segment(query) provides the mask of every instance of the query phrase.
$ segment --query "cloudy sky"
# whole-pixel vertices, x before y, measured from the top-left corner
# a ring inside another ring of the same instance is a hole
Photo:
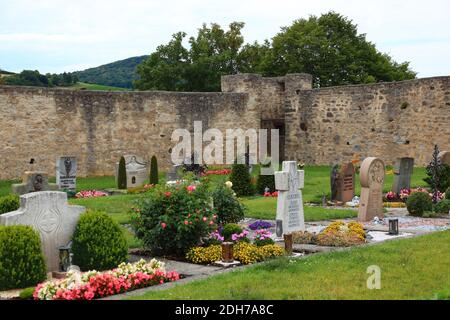
[[[71,0],[0,0],[0,69],[18,72],[24,69],[37,69],[43,73],[81,70],[133,56],[149,54],[160,44],[166,43],[174,32],[185,31],[191,36],[202,23],[216,22],[224,26],[233,21],[242,21],[246,23],[243,33],[247,42],[260,41],[274,36],[284,26],[290,25],[293,20],[323,13],[333,10],[347,16],[359,25],[359,33],[366,33],[368,39],[376,44],[379,50],[389,53],[399,62],[410,61],[413,69],[419,73],[419,77],[450,75],[450,0],[444,0],[379,0],[375,1],[357,0],[280,0],[274,1],[252,0],[228,0],[224,1],[202,0]]]

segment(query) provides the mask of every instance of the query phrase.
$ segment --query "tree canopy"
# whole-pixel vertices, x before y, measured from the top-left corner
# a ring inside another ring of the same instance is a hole
[[[227,30],[222,29],[220,25],[214,23],[209,27],[204,23],[196,35],[189,38],[187,47],[182,43],[187,34],[183,32],[175,33],[168,44],[158,46],[156,50],[138,66],[137,71],[140,78],[134,82],[135,88],[142,90],[199,91],[220,91],[220,77],[223,75],[250,72],[259,73],[265,76],[280,76],[290,73],[311,73],[316,87],[404,80],[414,78],[416,73],[410,70],[408,62],[397,63],[387,54],[379,52],[374,44],[366,40],[365,34],[358,34],[357,25],[347,18],[335,12],[329,12],[318,17],[314,16],[294,21],[291,26],[285,27],[270,41],[266,40],[262,43],[245,44],[241,31],[244,26],[243,22],[232,22]]]

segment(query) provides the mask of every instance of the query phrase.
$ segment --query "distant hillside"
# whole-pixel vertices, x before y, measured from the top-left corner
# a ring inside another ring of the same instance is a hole
[[[141,56],[139,57],[134,57],[118,61],[97,67],[75,72],[74,73],[81,82],[92,83],[109,86],[125,88],[132,88],[132,84],[133,80],[137,79],[136,66],[149,56]]]

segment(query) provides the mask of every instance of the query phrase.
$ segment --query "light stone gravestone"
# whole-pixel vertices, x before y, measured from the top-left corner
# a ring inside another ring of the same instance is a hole
[[[282,165],[282,171],[275,172],[275,186],[278,191],[277,208],[277,213],[276,217],[277,221],[277,228],[276,233],[277,237],[281,237],[285,234],[288,234],[297,231],[305,231],[304,215],[301,190],[304,186],[304,170],[297,170],[297,165],[296,161],[284,161]]]
[[[77,161],[75,157],[67,156],[64,156],[57,158],[56,167],[56,183],[61,190],[65,190],[76,191],[76,185],[77,165]]]
[[[149,173],[148,166],[147,162],[139,157],[135,155],[124,155],[125,160],[127,179],[127,188],[133,188],[143,186],[148,178]],[[116,182],[117,180],[119,162],[116,165]]]
[[[394,180],[392,189],[395,193],[399,194],[402,189],[410,189],[410,184],[411,176],[413,172],[414,162],[414,158],[405,157],[403,158],[398,158],[393,170],[394,174]]]
[[[443,151],[439,153],[438,157],[441,163],[441,164],[445,164],[450,166],[450,152],[448,151]]]
[[[83,206],[68,205],[67,198],[67,193],[55,191],[44,191],[25,194],[20,197],[21,205],[19,209],[15,211],[0,215],[0,225],[10,226],[13,225],[27,225],[33,227],[40,235],[42,247],[45,258],[48,272],[59,271],[59,247],[67,245],[71,239],[80,215],[86,210]]]
[[[33,192],[59,190],[59,186],[57,184],[53,184],[48,182],[48,177],[46,173],[37,171],[26,171],[23,176],[22,179],[23,182],[19,184],[12,184],[12,193],[16,194],[21,195]]]
[[[374,217],[383,218],[383,208],[382,191],[385,174],[385,167],[384,163],[381,159],[374,157],[368,157],[362,162],[360,172],[361,194],[358,215],[358,220],[362,222],[371,221]]]
[[[181,165],[173,165],[169,171],[167,173],[167,181],[177,181],[181,179],[180,175],[178,174],[178,170],[183,166]]]

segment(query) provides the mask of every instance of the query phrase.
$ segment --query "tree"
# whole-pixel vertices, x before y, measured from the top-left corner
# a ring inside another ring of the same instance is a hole
[[[151,160],[150,173],[150,184],[151,184],[155,185],[159,183],[158,171],[158,167],[157,160],[156,156],[152,156]]]
[[[257,73],[267,76],[282,76],[288,73],[309,73],[313,75],[314,86],[319,87],[339,85],[405,80],[414,78],[416,73],[410,70],[408,62],[397,63],[388,55],[377,51],[375,45],[367,41],[364,34],[358,34],[357,25],[345,17],[334,12],[329,12],[318,17],[314,16],[294,21],[291,26],[285,27],[270,41],[266,40],[262,43],[245,44],[241,31],[244,26],[243,22],[232,22],[226,32],[215,22],[209,27],[205,24],[199,29],[197,35],[189,38],[190,49],[183,47],[183,40],[187,34],[183,32],[176,33],[168,44],[159,46],[156,51],[136,68],[141,79],[134,82],[135,88],[142,90],[201,91],[220,91],[220,76],[239,73]]]
[[[137,68],[140,79],[134,82],[135,88],[142,90],[198,91],[220,91],[220,79],[222,75],[235,74],[239,72],[251,72],[255,67],[253,61],[259,61],[253,55],[263,49],[258,45],[243,47],[244,39],[241,33],[244,23],[240,22],[234,22],[229,25],[229,30],[223,30],[220,25],[213,23],[209,28],[205,23],[198,31],[197,36],[189,38],[190,50],[186,49],[183,45],[183,40],[187,34],[183,32],[174,34],[171,41],[166,45],[162,45],[143,62]]]
[[[335,12],[330,12],[319,17],[311,16],[307,19],[296,20],[291,26],[285,27],[273,38],[271,60],[267,65],[271,69],[265,68],[264,75],[283,75],[289,73],[303,72],[312,74],[315,86],[320,87],[340,85],[402,80],[414,78],[416,74],[409,69],[409,63],[405,62],[400,64],[393,61],[389,55],[378,52],[374,44],[366,40],[365,34],[358,34],[357,25],[345,17]]]
[[[118,176],[117,181],[118,185],[118,189],[123,189],[121,190],[127,189],[127,180],[126,165],[125,158],[122,156],[120,159],[118,169]]]

